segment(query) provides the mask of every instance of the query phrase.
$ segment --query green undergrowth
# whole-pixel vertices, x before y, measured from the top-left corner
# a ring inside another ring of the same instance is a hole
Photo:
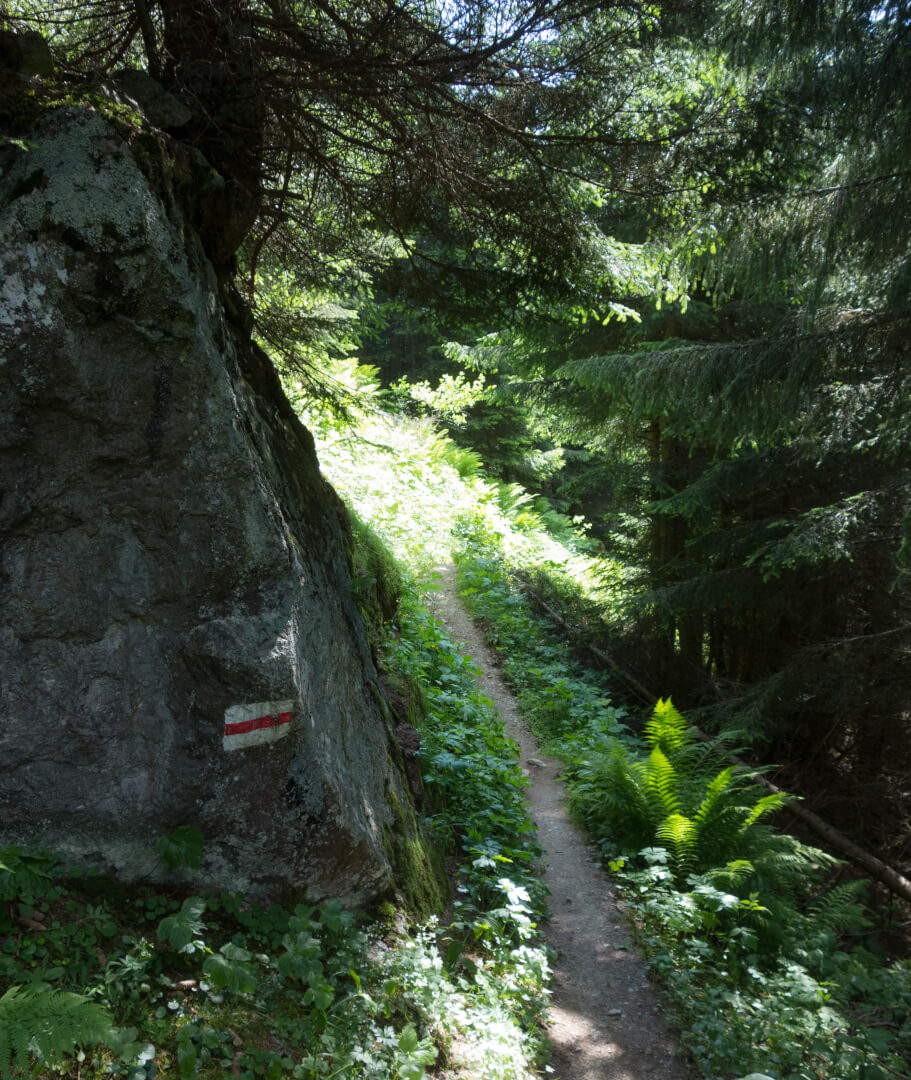
[[[438,849],[449,853],[455,887],[450,916],[440,937],[447,964],[490,990],[502,1011],[500,1035],[512,1072],[497,1072],[496,1054],[489,1050],[483,1076],[522,1075],[542,1051],[536,1029],[544,1008],[548,965],[537,922],[545,907],[546,895],[538,874],[539,849],[524,801],[525,779],[517,764],[517,749],[504,732],[495,710],[477,687],[477,670],[420,602],[413,589],[404,595],[398,617],[400,632],[388,638],[383,662],[421,691],[419,707],[411,712],[419,727],[421,745],[418,754],[426,797],[424,824]]]
[[[507,1060],[519,1053],[502,1034],[513,1014],[491,987],[495,963],[479,953],[475,973],[440,948],[439,934],[432,921],[402,937],[380,923],[367,923],[336,905],[261,908],[236,894],[206,892],[185,897],[144,889],[112,889],[109,883],[68,874],[49,857],[5,850],[4,885],[12,898],[0,959],[0,1074],[17,1076],[120,1077],[139,1080],[156,1077],[326,1078],[347,1076],[418,1080],[436,1062],[441,1076],[471,1075],[450,1067],[453,1046],[481,1047],[492,1057],[496,1076],[525,1076]],[[22,877],[25,863],[33,880]]]
[[[360,520],[367,523],[414,579],[427,581],[435,566],[450,561],[454,535],[464,514],[479,513],[505,544],[525,564],[548,566],[548,571],[566,580],[589,581],[593,591],[596,587],[589,571],[593,561],[581,539],[578,545],[564,543],[570,533],[564,521],[562,540],[546,530],[543,515],[535,511],[532,497],[517,484],[506,484],[484,477],[477,455],[458,447],[428,420],[392,415],[381,408],[383,400],[374,369],[339,360],[330,368],[334,384],[357,396],[360,405],[349,404],[347,417],[342,418],[326,404],[312,399],[301,385],[290,380],[285,387],[315,440],[321,468]]]
[[[49,855],[9,848],[0,853],[0,1076],[57,1075],[94,1080],[104,1077],[297,1078],[316,1080],[344,1077],[420,1080],[431,1068],[433,1076],[517,1080],[529,1077],[542,1049],[537,1027],[544,1001],[548,962],[535,925],[544,901],[535,872],[536,843],[522,803],[523,780],[495,713],[476,687],[474,668],[423,609],[413,588],[405,587],[395,626],[388,626],[384,665],[404,685],[414,687],[421,706],[411,711],[422,731],[421,761],[429,815],[425,824],[440,852],[450,853],[457,885],[451,921],[443,928],[435,917],[406,929],[401,914],[387,902],[372,922],[330,903],[321,907],[258,907],[239,894],[204,892],[193,894],[127,887],[67,870]],[[186,829],[162,840],[158,851],[170,862],[198,859],[202,838]]]
[[[261,908],[238,894],[132,887],[69,870],[48,853],[0,850],[0,1076],[146,1080],[158,1077],[331,1080],[344,1077],[384,1080],[529,1080],[544,1068],[540,1021],[547,998],[548,959],[536,924],[546,902],[535,866],[539,851],[523,804],[524,779],[495,712],[478,688],[474,668],[425,609],[416,581],[431,585],[430,568],[448,551],[450,527],[475,498],[463,489],[460,503],[447,502],[446,488],[456,472],[425,427],[402,433],[391,424],[370,430],[386,448],[358,441],[343,424],[325,420],[320,453],[351,508],[350,589],[368,621],[384,674],[407,718],[420,732],[419,764],[424,794],[418,813],[389,794],[386,837],[408,911],[384,901],[370,920],[334,905]],[[205,838],[185,828],[159,840],[158,851],[166,865],[198,865]],[[444,904],[439,863],[447,861],[454,893],[444,921],[414,914]],[[492,490],[485,503],[499,521]]]
[[[864,905],[865,883],[843,879],[843,868],[830,856],[772,828],[767,822],[784,800],[767,794],[753,782],[756,771],[731,766],[723,753],[732,747],[723,739],[702,743],[670,702],[661,702],[644,725],[611,704],[609,680],[574,663],[565,642],[532,610],[512,580],[515,561],[481,515],[470,513],[460,520],[457,565],[462,596],[499,652],[526,719],[537,737],[566,762],[573,809],[593,837],[628,900],[641,944],[668,992],[671,1010],[683,1033],[683,1042],[706,1078],[731,1078],[754,1072],[780,1080],[876,1080],[906,1076],[911,1047],[911,969],[906,963],[890,963],[878,947],[872,917]]]

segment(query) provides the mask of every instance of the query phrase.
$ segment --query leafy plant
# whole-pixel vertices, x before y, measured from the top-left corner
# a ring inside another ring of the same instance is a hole
[[[181,866],[186,866],[192,868],[200,868],[204,843],[202,833],[193,827],[184,825],[177,828],[171,833],[159,837],[156,843],[156,849],[163,863],[170,869],[175,869]]]
[[[0,1077],[10,1077],[13,1068],[26,1070],[31,1057],[35,1056],[49,1065],[58,1064],[65,1055],[73,1053],[76,1048],[104,1041],[112,1035],[112,1019],[105,1008],[80,994],[55,990],[42,983],[34,983],[26,986],[12,986],[0,998]]]
[[[420,1039],[413,1025],[408,1024],[397,1038],[397,1054],[394,1062],[395,1076],[405,1080],[421,1080],[425,1075],[425,1066],[433,1064],[437,1057],[438,1052],[431,1039]]]
[[[42,852],[27,852],[17,846],[0,847],[0,900],[12,900],[21,894],[40,895],[47,891],[51,881],[49,870],[50,858]]]
[[[231,942],[221,946],[218,952],[207,957],[203,964],[203,973],[217,990],[226,988],[235,993],[250,993],[255,989],[257,982],[256,972],[250,963],[253,957],[250,952]]]
[[[206,906],[206,901],[198,897],[191,897],[184,901],[179,911],[161,920],[158,926],[157,935],[159,940],[167,942],[169,946],[181,953],[190,953],[203,950],[205,946],[199,939],[205,929],[205,925],[202,921],[202,916]]]
[[[676,882],[683,885],[689,874],[718,869],[738,860],[740,867],[771,844],[770,834],[755,829],[760,820],[783,807],[787,798],[782,793],[760,797],[749,770],[729,766],[717,771],[715,747],[696,741],[683,718],[669,700],[658,702],[644,729],[644,741],[650,752],[644,757],[620,740],[613,740],[600,752],[593,750],[572,767],[573,801],[595,832],[638,849],[656,843],[667,848]]]

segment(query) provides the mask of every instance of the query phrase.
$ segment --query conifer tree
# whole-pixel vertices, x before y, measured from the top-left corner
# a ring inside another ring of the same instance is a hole
[[[726,203],[710,192],[700,220],[713,241],[692,269],[702,298],[714,301],[714,317],[707,328],[701,312],[654,315],[599,355],[579,356],[559,371],[587,394],[589,419],[623,418],[627,431],[641,430],[650,458],[648,576],[636,599],[650,677],[695,704],[712,706],[775,742],[773,756],[809,764],[837,790],[849,776],[881,802],[898,799],[909,762],[906,716],[911,638],[906,573],[911,483],[908,441],[911,238],[907,224],[911,194],[911,132],[906,121],[911,12],[906,4],[732,5],[722,45],[745,81],[767,81],[766,106],[795,119],[789,145],[779,145],[767,160],[789,156],[785,180]],[[849,801],[831,810],[843,824],[853,815]]]

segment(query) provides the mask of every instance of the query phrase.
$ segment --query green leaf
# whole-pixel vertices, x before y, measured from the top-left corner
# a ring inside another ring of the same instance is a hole
[[[182,1078],[192,1077],[196,1074],[196,1070],[198,1055],[198,1051],[192,1040],[188,1039],[184,1040],[182,1039],[178,1041],[177,1054],[177,1058],[179,1073]]]
[[[407,1053],[413,1052],[419,1046],[419,1039],[416,1030],[413,1025],[409,1024],[404,1027],[399,1037],[398,1042],[399,1049]]]
[[[200,868],[204,843],[202,833],[190,826],[180,826],[171,833],[159,837],[156,843],[156,849],[162,861],[168,868],[175,869],[183,865],[193,868]]]
[[[180,911],[161,920],[158,926],[157,933],[159,940],[164,941],[179,952],[194,952],[192,943],[206,929],[201,917],[206,907],[204,899],[191,897],[184,901]]]
[[[52,990],[41,982],[27,986],[12,986],[0,998],[0,1077],[9,1077],[12,1066],[25,1072],[33,1052],[47,1063],[56,1064],[78,1047],[105,1041],[113,1036],[113,1027],[110,1015],[101,1005],[79,994]]]
[[[245,962],[250,958],[250,954],[243,950],[230,945],[222,946],[221,951],[208,957],[203,964],[203,971],[217,989],[227,988],[236,993],[251,993],[257,985],[257,978],[254,970]]]

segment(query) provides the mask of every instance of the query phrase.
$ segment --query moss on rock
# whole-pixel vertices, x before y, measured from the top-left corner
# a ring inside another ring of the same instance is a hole
[[[403,588],[402,573],[395,559],[383,541],[371,527],[347,507],[352,539],[350,558],[352,569],[351,589],[366,621],[372,637],[382,639],[383,625],[395,615]]]
[[[410,806],[405,807],[391,787],[387,784],[386,803],[393,817],[392,825],[383,829],[384,845],[392,866],[396,886],[409,912],[419,919],[440,912],[444,908],[448,895],[448,882],[443,854],[434,847],[422,831]]]

